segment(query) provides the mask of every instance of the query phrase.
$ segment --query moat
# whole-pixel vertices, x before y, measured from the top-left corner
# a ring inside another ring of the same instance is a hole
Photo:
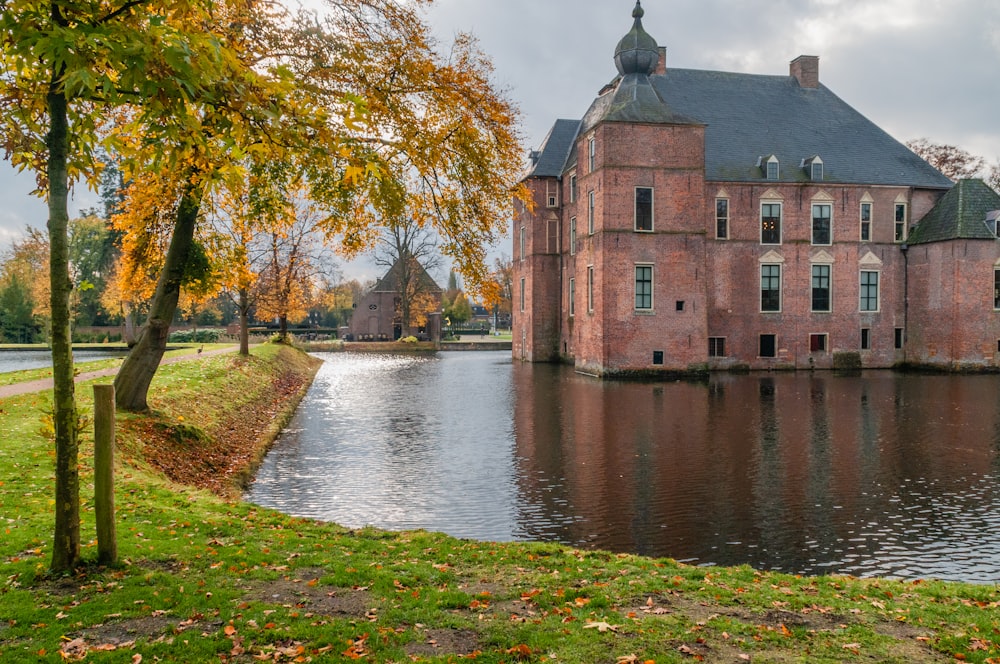
[[[490,540],[540,540],[675,559],[693,564],[743,565],[802,574],[846,573],[860,576],[929,577],[985,583],[1000,582],[1000,377],[867,372],[850,377],[821,372],[713,376],[706,382],[630,383],[598,381],[559,366],[521,364],[500,351],[413,356],[329,354],[299,411],[264,463],[246,499],[293,514],[332,521],[351,527],[436,530],[460,537]]]

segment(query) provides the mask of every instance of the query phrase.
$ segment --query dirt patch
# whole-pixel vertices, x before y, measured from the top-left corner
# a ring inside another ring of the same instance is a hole
[[[445,656],[449,655],[464,656],[470,655],[480,650],[479,634],[474,631],[462,629],[429,629],[420,631],[424,638],[423,642],[411,642],[404,647],[406,654],[411,657],[424,656]]]
[[[177,622],[177,618],[162,614],[129,619],[101,624],[82,630],[79,635],[89,643],[120,646],[134,642],[140,639],[151,639],[173,631]]]
[[[249,588],[244,600],[297,608],[315,614],[333,618],[340,617],[365,619],[377,605],[377,601],[372,594],[365,589],[345,588],[322,585],[315,580],[287,579],[279,579],[274,581],[257,584]]]
[[[311,377],[287,371],[277,378],[268,390],[262,392],[260,399],[255,401],[252,408],[237,409],[230,418],[207,432],[180,423],[157,421],[151,418],[130,419],[120,423],[129,436],[142,441],[142,455],[151,466],[175,482],[209,490],[218,495],[230,498],[235,496],[271,441],[261,440],[262,432],[269,431],[274,420],[283,412],[290,401],[296,401]]]

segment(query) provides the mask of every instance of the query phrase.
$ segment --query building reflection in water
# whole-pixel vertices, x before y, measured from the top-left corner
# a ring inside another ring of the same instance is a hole
[[[1000,384],[994,376],[919,376],[870,371],[862,376],[815,374],[718,375],[705,382],[634,383],[600,382],[563,367],[514,364],[514,419],[520,496],[518,537],[557,540],[576,545],[670,557],[698,564],[738,564],[803,573],[833,572],[955,578],[983,581],[1000,581],[1000,500],[996,486],[1000,424]]]

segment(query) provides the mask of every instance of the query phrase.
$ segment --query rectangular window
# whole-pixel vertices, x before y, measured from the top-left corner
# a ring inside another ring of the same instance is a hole
[[[524,313],[525,309],[525,278],[520,278],[520,287],[519,310]]]
[[[587,271],[587,308],[588,312],[592,312],[594,309],[594,266],[588,266]]]
[[[817,264],[812,266],[811,301],[811,310],[815,312],[831,312],[831,265]]]
[[[875,271],[862,271],[860,281],[860,311],[865,312],[874,312],[879,310],[879,272]]]
[[[524,261],[526,253],[526,234],[525,227],[521,226],[519,233],[519,248],[520,260]]]
[[[777,159],[771,158],[766,164],[766,178],[769,180],[777,180],[779,176],[779,163]]]
[[[994,269],[994,310],[1000,310],[1000,269]]]
[[[649,265],[635,265],[635,310],[653,310],[653,266]]]
[[[653,231],[653,189],[649,187],[635,187],[635,231]]]
[[[906,239],[906,232],[907,212],[905,203],[895,203],[894,222],[894,238],[895,242],[904,242]]]
[[[575,278],[570,278],[569,281],[568,302],[569,316],[575,316]]]
[[[759,337],[759,357],[768,358],[776,357],[776,335],[772,334],[761,334]]]
[[[709,357],[726,357],[725,346],[725,337],[710,337],[708,340],[708,353]]]
[[[827,352],[828,335],[824,333],[822,334],[810,334],[810,352]]]
[[[776,264],[765,264],[761,266],[761,312],[779,312],[781,309],[781,266]]]
[[[810,168],[810,176],[811,180],[815,181],[819,181],[823,180],[824,175],[823,168],[823,163],[819,161],[812,161]]]
[[[894,348],[898,350],[902,349],[904,344],[904,328],[895,328],[894,333]]]
[[[871,330],[868,328],[861,328],[861,350],[871,350]]]
[[[595,191],[588,191],[588,234],[593,235],[595,231]]]
[[[596,158],[596,139],[591,137],[588,141],[588,158],[589,172],[593,172],[595,170]]]
[[[831,218],[832,206],[828,204],[814,204],[812,207],[812,245],[830,245],[832,237]]]
[[[716,239],[728,239],[729,217],[729,200],[725,198],[718,198],[716,201]]]
[[[861,203],[860,214],[860,240],[863,242],[871,241],[872,204],[867,202]]]
[[[570,202],[575,202],[577,198],[577,179],[575,174],[570,176],[570,190],[569,194],[570,198]]]
[[[576,253],[577,222],[576,217],[571,217],[570,224],[570,235],[569,242],[570,254],[573,255]]]
[[[781,223],[782,205],[779,203],[763,203],[761,207],[761,244],[781,244]]]

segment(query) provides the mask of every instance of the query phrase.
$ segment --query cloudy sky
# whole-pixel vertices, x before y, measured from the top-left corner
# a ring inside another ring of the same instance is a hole
[[[691,0],[643,0],[645,29],[667,50],[667,67],[787,75],[789,62],[800,54],[819,55],[821,82],[900,141],[922,137],[959,146],[992,162],[1000,161],[1000,2],[994,0]],[[522,110],[525,150],[539,145],[555,118],[580,118],[600,88],[614,77],[613,49],[630,27],[634,0],[436,0],[426,17],[444,43],[461,30],[477,34],[482,49],[493,58],[497,83],[506,89]],[[0,166],[0,248],[27,225],[45,226],[44,204],[28,195],[34,184],[31,175],[16,175],[6,162]],[[73,200],[76,210],[95,204],[94,194],[78,189]]]

